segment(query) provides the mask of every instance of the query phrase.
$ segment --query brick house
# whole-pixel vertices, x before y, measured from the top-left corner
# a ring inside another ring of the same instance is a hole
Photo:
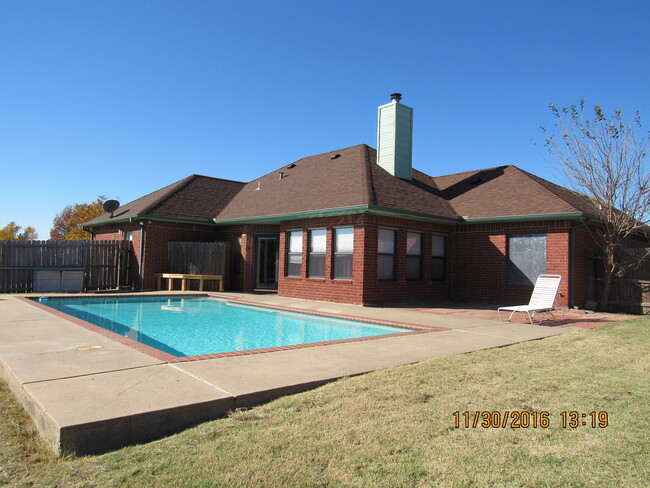
[[[192,175],[85,223],[95,239],[130,239],[133,243],[134,286],[144,289],[155,288],[155,273],[167,272],[167,243],[175,241],[229,241],[233,252],[229,288],[238,291],[272,290],[283,296],[369,305],[410,300],[442,301],[453,300],[506,304],[527,302],[536,276],[541,273],[562,274],[559,303],[582,306],[588,297],[593,244],[585,223],[596,212],[587,198],[517,168],[506,166],[434,177],[411,168],[412,109],[402,104],[396,93],[391,102],[378,108],[378,150],[360,145],[303,158],[247,183]]]

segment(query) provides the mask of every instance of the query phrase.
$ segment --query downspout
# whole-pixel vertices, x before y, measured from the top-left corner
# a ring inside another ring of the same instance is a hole
[[[141,231],[140,238],[139,275],[139,290],[142,291],[143,289],[143,280],[144,264],[145,254],[144,250],[145,236],[145,226],[147,222],[139,219],[138,223],[140,226]],[[133,222],[133,219],[130,219],[130,222]]]
[[[88,227],[82,226],[82,229],[90,234],[90,240],[93,241],[95,240],[94,228],[92,227]]]
[[[585,228],[589,223],[589,219],[585,219],[583,222],[576,226],[571,227],[570,232],[570,246],[569,269],[569,296],[570,298],[569,307],[572,308],[576,305],[574,301],[575,283],[575,231],[581,228]]]

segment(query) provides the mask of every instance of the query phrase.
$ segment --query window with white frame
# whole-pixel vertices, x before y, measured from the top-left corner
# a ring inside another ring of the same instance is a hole
[[[421,254],[422,234],[414,232],[407,232],[406,264],[406,278],[409,280],[417,280],[421,279]]]
[[[308,276],[311,278],[325,278],[326,243],[326,229],[309,230],[309,249]]]
[[[287,259],[287,276],[292,277],[301,277],[302,261],[302,231],[298,230],[289,232]]]
[[[394,280],[395,256],[395,231],[387,229],[378,229],[378,266],[377,275],[379,280]]]
[[[432,235],[432,281],[443,281],[445,278],[445,236],[441,235]]]
[[[353,264],[354,230],[353,226],[344,228],[334,228],[334,279],[348,280],[352,279]]]

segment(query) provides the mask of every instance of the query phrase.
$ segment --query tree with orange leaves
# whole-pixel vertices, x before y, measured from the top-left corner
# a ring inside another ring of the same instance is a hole
[[[0,229],[0,240],[30,240],[37,239],[38,235],[36,231],[33,227],[27,227],[21,232],[22,227],[18,225],[13,221],[4,227]]]
[[[69,205],[64,208],[62,212],[55,217],[53,223],[53,227],[50,232],[50,240],[64,240],[89,239],[91,235],[80,226],[82,224],[105,212],[102,206],[107,197],[99,196],[96,200],[90,203],[84,203]]]

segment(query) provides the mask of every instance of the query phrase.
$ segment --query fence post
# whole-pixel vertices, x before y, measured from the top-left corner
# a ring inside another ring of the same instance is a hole
[[[8,279],[7,274],[7,270],[5,269],[7,260],[7,255],[8,241],[4,241],[3,246],[2,259],[0,263],[0,267],[2,267],[3,281],[3,293],[7,293],[7,285]]]

